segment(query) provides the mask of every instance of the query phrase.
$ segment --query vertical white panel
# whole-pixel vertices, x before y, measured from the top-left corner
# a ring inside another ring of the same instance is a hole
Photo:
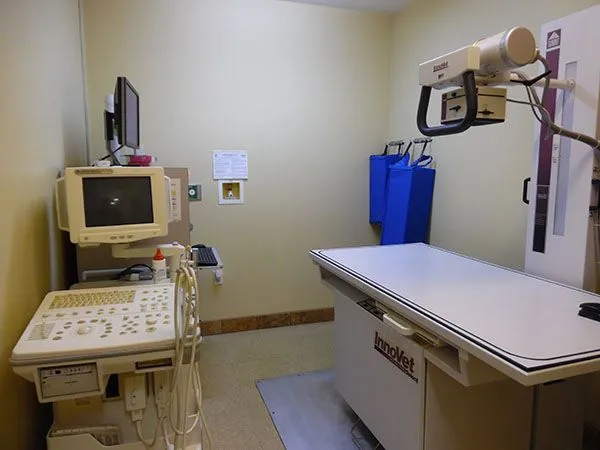
[[[586,267],[588,224],[592,173],[594,161],[592,148],[580,142],[554,136],[554,144],[560,143],[560,155],[555,151],[553,155],[549,192],[548,219],[553,221],[546,231],[544,251],[534,251],[534,238],[536,219],[536,203],[532,201],[529,208],[525,268],[527,272],[577,287],[583,287]],[[600,60],[590,42],[600,42],[600,27],[596,26],[600,18],[600,4],[590,8],[542,26],[539,45],[544,52],[550,34],[560,29],[560,57],[557,78],[562,79],[571,78],[577,83],[574,91],[566,96],[563,102],[558,96],[557,121],[580,133],[595,136],[598,116],[598,83],[600,71]],[[536,126],[533,174],[538,174],[537,151],[539,144],[539,126]]]

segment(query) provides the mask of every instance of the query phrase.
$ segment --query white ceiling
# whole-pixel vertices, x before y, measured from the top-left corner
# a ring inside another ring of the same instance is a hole
[[[397,12],[404,6],[410,2],[410,0],[286,0],[289,1],[293,1],[299,3],[315,4],[327,6],[363,10],[387,12]]]

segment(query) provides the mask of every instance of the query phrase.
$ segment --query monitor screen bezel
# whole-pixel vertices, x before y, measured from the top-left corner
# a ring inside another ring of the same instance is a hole
[[[168,179],[164,175],[164,169],[160,167],[120,167],[100,168],[88,167],[86,168],[66,168],[64,174],[69,234],[71,242],[82,246],[91,245],[128,243],[150,238],[164,236],[168,233],[169,212],[168,191]],[[85,221],[85,210],[83,190],[83,179],[93,177],[150,177],[152,205],[155,220],[151,223],[87,227]]]

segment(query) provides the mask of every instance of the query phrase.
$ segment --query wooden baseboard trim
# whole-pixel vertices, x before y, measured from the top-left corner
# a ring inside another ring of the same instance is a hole
[[[313,323],[332,321],[334,317],[334,308],[326,308],[265,315],[237,318],[208,321],[202,321],[200,326],[202,335],[206,336],[245,331]]]

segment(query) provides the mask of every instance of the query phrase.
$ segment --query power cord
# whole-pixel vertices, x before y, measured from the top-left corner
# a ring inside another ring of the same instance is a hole
[[[132,273],[141,273],[141,271],[137,272],[136,269],[141,268],[139,269],[144,268],[148,269],[149,272],[152,273],[152,267],[147,264],[139,263],[141,264],[134,264],[128,267],[117,274],[114,278],[114,280],[118,280],[125,276],[130,274]]]
[[[176,436],[176,448],[178,448],[177,443],[181,442],[181,448],[185,448],[185,443],[187,436],[200,422],[207,438],[208,449],[212,448],[212,440],[206,422],[202,406],[202,399],[201,382],[196,359],[196,350],[200,321],[199,290],[196,274],[187,255],[178,268],[175,286],[175,344],[176,364],[169,397],[166,407],[170,424]],[[193,393],[197,412],[188,417],[189,396],[191,392]],[[189,367],[185,384],[179,382],[182,375],[184,363]],[[184,361],[185,348],[190,348],[191,353],[188,361]],[[173,409],[175,395],[177,394],[176,417],[174,417]],[[193,417],[193,424],[188,427],[188,420]],[[184,254],[189,255],[190,251]]]
[[[158,432],[161,427],[160,426],[164,421],[164,419],[160,419],[158,424],[155,428],[154,434],[152,439],[148,442],[143,436],[143,431],[141,426],[142,422],[141,418],[134,421],[136,432],[138,438],[148,450],[152,450],[152,448],[155,444],[157,440],[158,436]]]
[[[560,136],[564,136],[584,143],[590,146],[596,151],[600,150],[600,141],[593,137],[566,129],[559,126],[552,119],[547,109],[542,105],[550,82],[550,78],[546,77],[541,101],[535,89],[530,86],[525,86],[527,92],[530,99],[529,105],[534,109],[537,108],[541,114],[541,118],[534,114],[540,123],[548,127],[549,131]],[[549,65],[547,60],[539,54],[538,56],[538,60],[543,63],[547,71],[549,70]],[[521,80],[525,81],[529,80],[523,72],[517,71],[512,72],[517,75]]]
[[[187,436],[201,423],[202,435],[206,434],[207,450],[212,449],[212,440],[202,406],[202,390],[201,381],[196,359],[196,346],[201,338],[198,334],[200,329],[199,287],[196,275],[188,256],[180,261],[175,283],[174,316],[175,346],[175,365],[172,378],[169,384],[169,392],[164,404],[157,404],[158,418],[152,441],[147,441],[143,436],[141,424],[142,420],[142,411],[133,411],[132,416],[138,437],[148,450],[155,444],[160,429],[163,436],[168,450],[185,450]],[[196,412],[192,414],[188,414],[190,394],[195,402]],[[169,441],[169,433],[167,427],[167,419],[175,435],[175,439],[173,443]],[[185,360],[186,349],[190,350],[189,360]],[[188,372],[184,374],[184,366],[188,366]],[[188,426],[189,419],[192,419],[192,424]],[[190,254],[189,248],[185,255]]]

